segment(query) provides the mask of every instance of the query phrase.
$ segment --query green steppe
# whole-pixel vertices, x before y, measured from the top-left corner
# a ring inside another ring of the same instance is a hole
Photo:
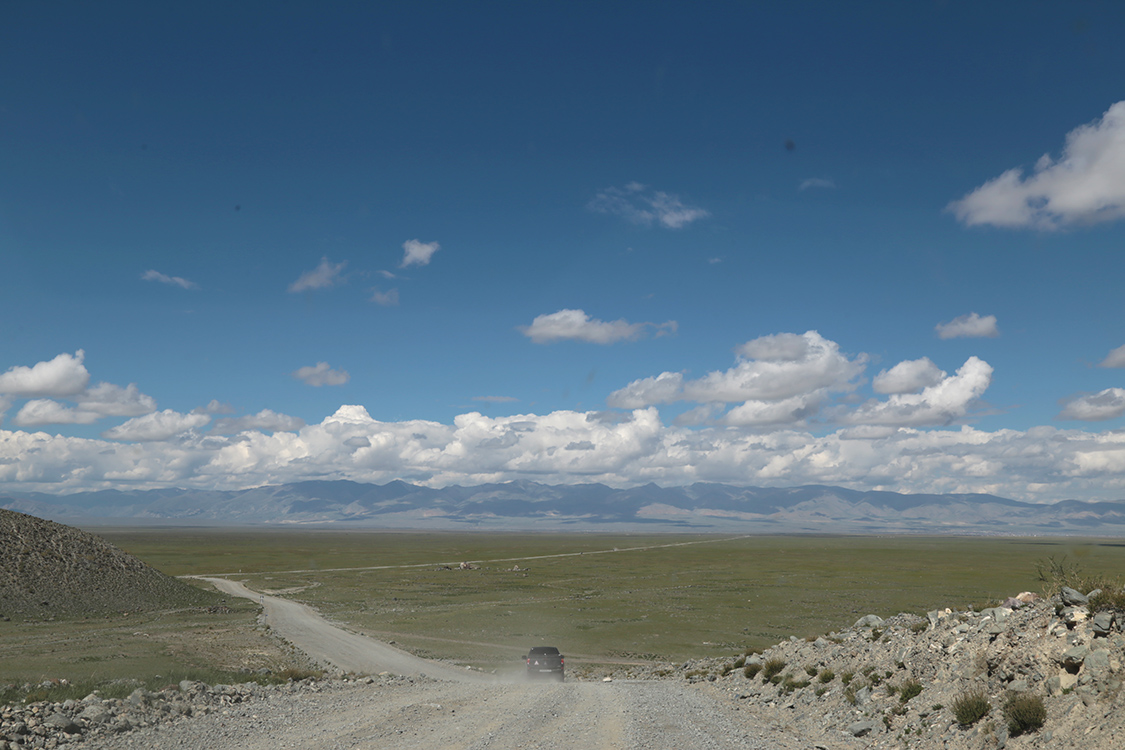
[[[1036,564],[1051,558],[1080,566],[1084,572],[1125,578],[1125,541],[1092,539],[896,537],[461,534],[205,529],[98,530],[99,535],[169,575],[228,576],[259,590],[306,602],[334,620],[422,655],[495,669],[515,663],[531,644],[552,644],[563,649],[572,670],[591,665],[723,656],[797,637],[813,636],[849,627],[859,616],[990,605],[1025,590],[1040,590]],[[86,681],[210,669],[283,669],[300,661],[255,621],[256,605],[243,600],[227,602],[230,614],[188,610],[33,623],[0,622],[0,683],[58,677]]]

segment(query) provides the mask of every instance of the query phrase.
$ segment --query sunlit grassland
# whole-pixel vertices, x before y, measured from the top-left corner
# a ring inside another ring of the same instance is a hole
[[[28,622],[0,622],[0,685],[30,683],[61,678],[87,686],[134,679],[164,685],[186,678],[233,682],[241,670],[253,670],[265,667],[277,672],[304,662],[293,658],[288,648],[256,624],[259,607],[246,600],[234,600],[214,611],[199,607],[141,612],[122,612],[101,616]]]
[[[1106,540],[926,537],[822,537],[800,536],[733,537],[609,535],[453,534],[306,531],[143,531],[102,533],[112,541],[169,574],[229,574],[255,588],[307,602],[331,618],[424,655],[489,666],[517,659],[531,644],[558,644],[574,663],[643,660],[680,660],[764,647],[792,636],[813,636],[850,626],[859,616],[985,605],[1025,590],[1037,590],[1036,561],[1064,556],[1091,571],[1125,576],[1125,544]],[[473,561],[473,570],[456,569],[461,561]]]

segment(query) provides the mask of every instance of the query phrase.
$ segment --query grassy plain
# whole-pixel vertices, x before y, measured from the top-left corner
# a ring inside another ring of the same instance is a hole
[[[101,532],[104,537],[170,575],[228,574],[256,589],[274,592],[311,604],[331,618],[424,655],[493,667],[519,658],[530,644],[547,643],[561,646],[572,664],[630,661],[678,661],[767,646],[791,636],[816,635],[847,627],[863,614],[921,613],[939,607],[985,606],[1024,590],[1037,590],[1036,563],[1054,557],[1112,577],[1125,577],[1125,543],[1109,540],[1018,538],[761,536],[744,537],[571,534],[487,534],[309,531],[139,530]],[[472,570],[459,570],[459,562],[473,562]]]

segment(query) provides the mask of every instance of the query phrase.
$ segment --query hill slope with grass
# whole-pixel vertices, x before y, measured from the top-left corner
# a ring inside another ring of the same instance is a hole
[[[73,617],[100,613],[215,604],[216,596],[161,573],[97,536],[78,529],[17,512],[0,509],[0,617],[20,620]]]

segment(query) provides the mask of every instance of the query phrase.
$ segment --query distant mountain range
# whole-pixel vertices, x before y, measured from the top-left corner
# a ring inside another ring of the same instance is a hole
[[[600,484],[550,485],[527,481],[436,489],[395,481],[379,486],[339,480],[302,482],[234,491],[171,489],[139,491],[106,490],[58,496],[39,493],[0,493],[0,507],[58,521],[91,525],[220,525],[317,526],[436,530],[645,531],[686,531],[746,533],[927,533],[1125,536],[1125,502],[1085,502],[1070,500],[1049,504],[1027,503],[985,494],[907,494],[859,491],[818,485],[784,488],[759,488],[707,483],[678,487],[644,486],[619,490]]]

